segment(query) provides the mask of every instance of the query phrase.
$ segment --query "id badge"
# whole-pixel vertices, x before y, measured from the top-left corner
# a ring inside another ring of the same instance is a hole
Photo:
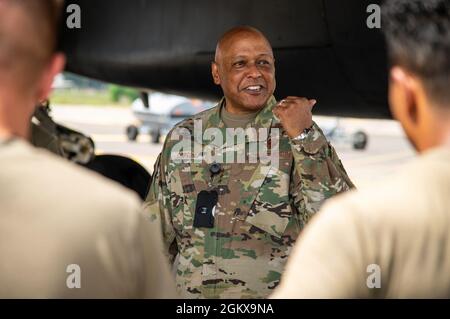
[[[194,222],[193,226],[199,228],[214,228],[214,213],[218,199],[218,195],[217,191],[201,191],[197,196],[195,213]]]

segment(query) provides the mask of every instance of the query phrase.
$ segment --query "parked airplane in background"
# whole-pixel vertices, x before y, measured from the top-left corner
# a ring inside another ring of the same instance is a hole
[[[157,92],[149,94],[143,94],[141,98],[134,101],[131,108],[133,113],[136,118],[136,123],[129,125],[126,129],[127,138],[131,141],[135,141],[139,134],[149,134],[153,143],[159,143],[162,135],[166,135],[173,126],[184,119],[195,114],[203,111],[214,106],[214,103],[197,99],[189,99],[185,97]]]

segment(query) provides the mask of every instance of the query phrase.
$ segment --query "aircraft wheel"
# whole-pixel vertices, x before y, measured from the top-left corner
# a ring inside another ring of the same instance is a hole
[[[151,142],[155,144],[159,144],[160,139],[161,135],[159,130],[155,131],[154,131],[150,133],[151,141]]]
[[[139,133],[139,132],[138,128],[134,125],[129,125],[126,129],[126,134],[129,141],[134,141],[136,140]]]
[[[366,133],[361,131],[357,131],[353,136],[353,148],[357,150],[363,150],[366,148],[368,140],[368,137]]]
[[[81,165],[96,172],[136,192],[143,201],[145,199],[151,182],[151,176],[147,170],[140,164],[129,158],[117,155],[107,154],[103,155],[97,155],[93,160],[86,164]]]

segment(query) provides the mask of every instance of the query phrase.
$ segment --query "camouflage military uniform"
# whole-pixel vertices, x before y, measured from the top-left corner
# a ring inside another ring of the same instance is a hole
[[[273,96],[249,126],[257,128],[280,128],[279,151],[279,167],[270,167],[261,163],[224,163],[222,173],[211,181],[209,166],[205,161],[198,163],[176,163],[171,160],[171,152],[176,141],[171,140],[172,130],[167,137],[164,148],[155,165],[154,176],[144,209],[153,221],[161,223],[167,252],[172,261],[179,252],[179,261],[176,267],[176,281],[179,292],[186,298],[263,298],[269,295],[278,284],[288,256],[297,237],[307,221],[319,208],[326,199],[353,186],[334,150],[316,124],[306,140],[292,142],[283,130],[279,121],[274,118],[272,110],[277,103]],[[219,193],[214,228],[194,228],[193,223],[197,195],[200,191],[214,189]],[[218,105],[178,124],[175,129],[184,127],[192,133],[195,119],[202,119],[203,130],[214,127],[224,130],[224,124],[220,117],[220,109],[223,104],[223,99]],[[194,138],[195,144],[203,142]]]

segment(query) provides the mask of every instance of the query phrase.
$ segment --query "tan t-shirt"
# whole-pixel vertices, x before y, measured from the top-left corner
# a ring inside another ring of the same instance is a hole
[[[256,117],[258,113],[259,112],[244,114],[234,114],[227,111],[225,106],[221,108],[221,113],[220,115],[222,120],[227,128],[244,128],[246,127],[248,123],[252,122]]]
[[[366,189],[353,192],[332,199],[305,229],[294,249],[279,287],[272,297],[281,298],[367,298],[371,297],[394,298],[450,298],[450,147],[431,150],[402,169],[398,174]]]
[[[167,298],[176,297],[172,278],[162,250],[160,229],[143,218],[140,212],[140,204],[136,197],[126,189],[82,168],[76,166],[45,151],[35,149],[22,140],[0,141],[0,298]]]

